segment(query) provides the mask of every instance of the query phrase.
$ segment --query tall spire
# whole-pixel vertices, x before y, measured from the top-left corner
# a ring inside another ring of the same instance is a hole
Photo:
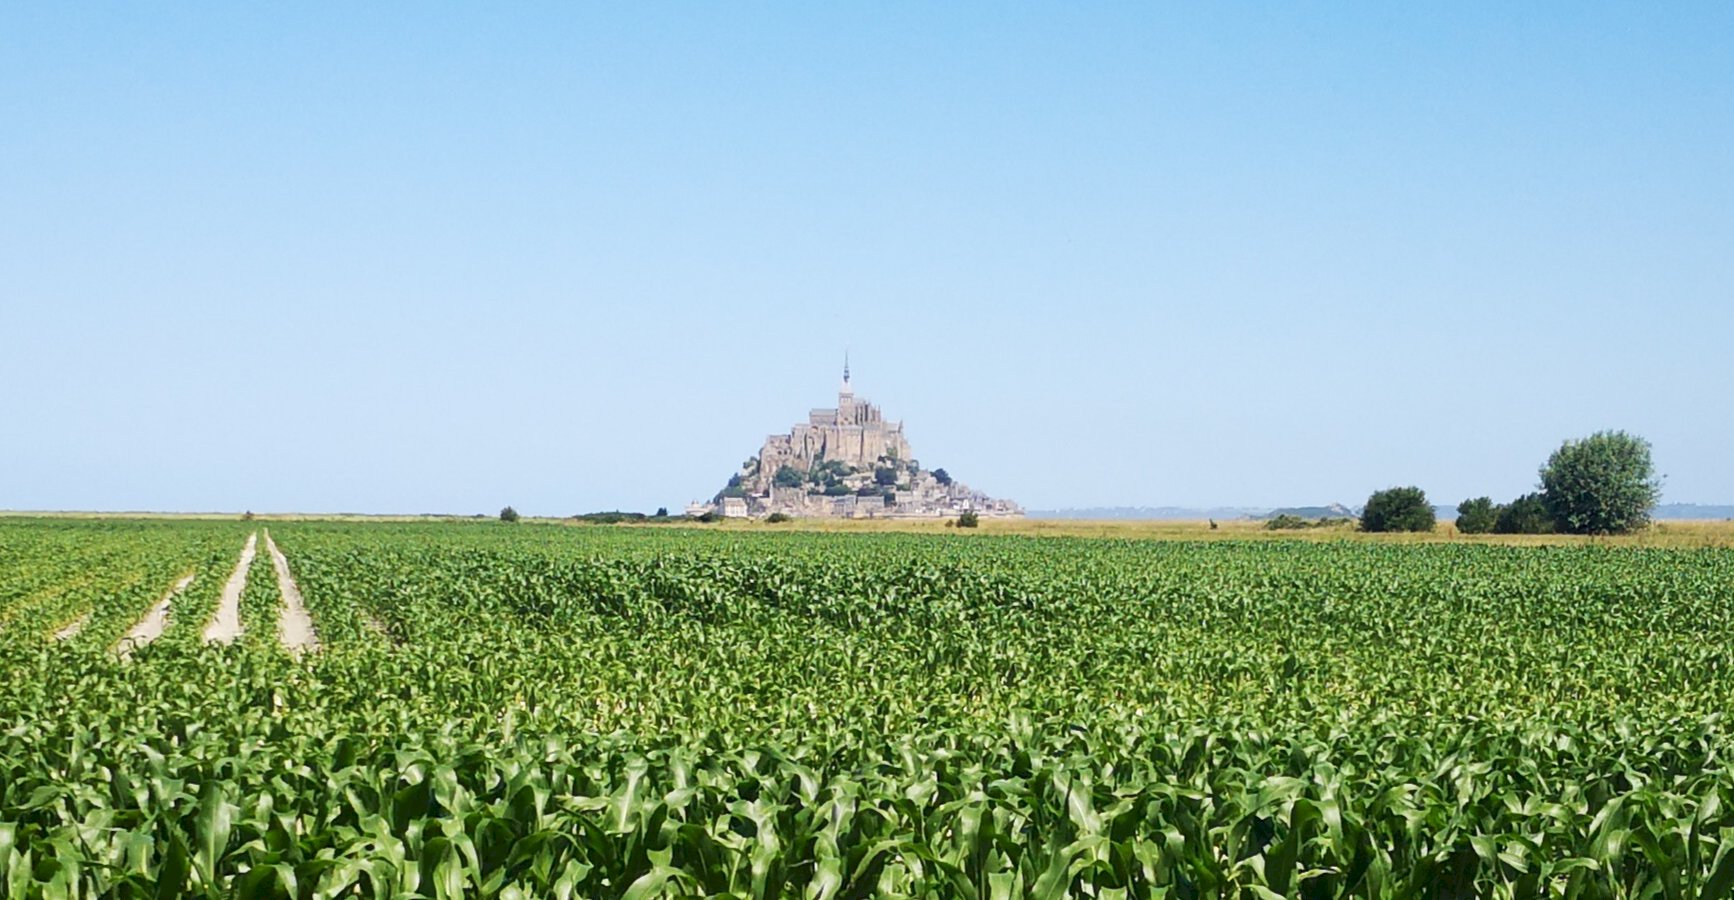
[[[847,348],[845,354],[845,360],[843,370],[843,379],[840,394],[843,396],[852,396],[852,387],[850,381],[850,369]]]

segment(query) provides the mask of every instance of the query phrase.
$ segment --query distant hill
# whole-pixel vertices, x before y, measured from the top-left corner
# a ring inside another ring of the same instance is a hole
[[[1326,518],[1354,518],[1359,516],[1359,511],[1338,503],[1319,506],[1273,508],[1267,507],[1100,507],[1072,508],[1026,511],[1026,518],[1097,520],[1168,520],[1173,521],[1234,520],[1239,519],[1262,520],[1273,518],[1278,515],[1288,515],[1311,519]]]
[[[1734,519],[1734,505],[1708,505],[1685,503],[1660,504],[1653,513],[1654,519],[1688,520],[1693,519],[1708,520]]]
[[[1312,506],[1281,508],[1273,510],[1266,514],[1254,518],[1269,519],[1284,515],[1306,519],[1339,518],[1358,518],[1359,511],[1339,503],[1335,503],[1324,506]]]
[[[1337,503],[1327,505],[1277,508],[1259,507],[1224,507],[1202,508],[1176,507],[1098,507],[1031,510],[1025,514],[1030,518],[1096,520],[1182,520],[1201,521],[1206,519],[1227,520],[1244,519],[1265,520],[1280,515],[1290,515],[1308,519],[1329,518],[1358,518],[1361,509]],[[1656,520],[1713,520],[1734,519],[1734,505],[1711,505],[1684,503],[1671,503],[1658,506],[1653,515]],[[1436,515],[1441,522],[1455,521],[1457,514],[1455,505],[1435,506]]]
[[[1090,507],[1025,511],[1028,518],[1096,520],[1190,520],[1201,521],[1207,519],[1230,520],[1244,518],[1255,518],[1269,512],[1268,508],[1256,507],[1188,508],[1178,507]]]

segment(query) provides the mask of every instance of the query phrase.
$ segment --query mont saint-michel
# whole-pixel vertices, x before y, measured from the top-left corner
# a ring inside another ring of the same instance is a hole
[[[757,455],[746,460],[710,502],[689,505],[688,514],[713,513],[728,517],[760,517],[779,513],[795,517],[873,518],[896,517],[944,517],[970,512],[985,516],[1022,516],[1023,510],[1013,501],[992,498],[954,479],[945,469],[924,470],[914,455],[900,422],[886,420],[878,406],[855,396],[846,362],[836,408],[810,410],[807,421],[795,424],[787,433],[769,435]]]

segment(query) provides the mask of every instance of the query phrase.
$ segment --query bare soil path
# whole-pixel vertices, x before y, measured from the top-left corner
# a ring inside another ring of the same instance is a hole
[[[60,641],[70,640],[78,635],[91,617],[91,612],[85,612],[55,632],[53,640]]]
[[[267,530],[265,534],[268,551],[274,566],[283,603],[280,613],[278,628],[279,638],[284,648],[296,655],[310,651],[317,651],[319,644],[311,618],[304,605],[302,597],[289,568],[286,558],[275,544]]]
[[[249,568],[256,554],[257,532],[248,537],[235,568],[225,585],[217,609],[202,635],[206,643],[220,642],[230,643],[239,638],[242,632],[239,610],[239,601],[246,584]]]
[[[116,645],[115,652],[123,659],[129,658],[133,651],[156,640],[166,630],[172,601],[184,591],[194,580],[196,573],[190,573],[180,579],[166,595],[143,616]],[[77,633],[90,616],[86,615],[56,634],[56,638],[63,640]]]

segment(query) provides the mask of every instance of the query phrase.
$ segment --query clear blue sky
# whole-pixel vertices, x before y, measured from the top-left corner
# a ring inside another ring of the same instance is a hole
[[[710,493],[769,434],[832,402],[845,346],[859,392],[903,420],[921,461],[1030,506],[1353,503],[1390,484],[1420,484],[1437,501],[1520,494],[1561,439],[1617,427],[1649,437],[1671,501],[1734,501],[1734,3],[1161,4],[10,4],[0,5],[0,508],[493,512],[509,502],[528,514],[679,505]]]

